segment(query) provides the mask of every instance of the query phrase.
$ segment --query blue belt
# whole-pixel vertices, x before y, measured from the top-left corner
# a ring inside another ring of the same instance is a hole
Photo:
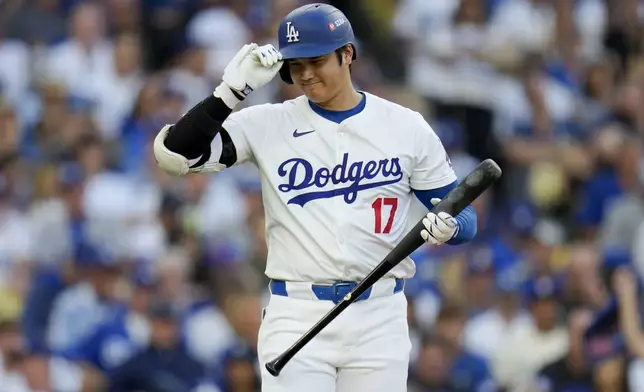
[[[357,284],[356,282],[334,282],[336,283],[326,285],[322,284],[311,284],[311,290],[317,299],[331,301],[335,304],[337,304],[343,300],[345,296],[353,290]],[[270,282],[270,292],[275,295],[289,297],[286,286],[287,282],[282,280],[278,280],[272,279]],[[405,279],[396,278],[394,288],[391,294],[395,294],[404,290]],[[374,287],[370,287],[355,300],[360,301],[368,299],[371,295]]]

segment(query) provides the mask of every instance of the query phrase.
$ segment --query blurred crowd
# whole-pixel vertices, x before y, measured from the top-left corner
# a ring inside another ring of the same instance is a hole
[[[157,169],[150,145],[156,133],[214,90],[228,61],[247,42],[276,44],[275,29],[281,18],[306,0],[0,0],[0,392],[190,391],[249,392],[260,390],[255,348],[268,281],[263,272],[267,254],[260,186],[255,168],[239,166],[213,176],[169,177]],[[421,248],[413,255],[418,271],[406,284],[413,345],[409,374],[409,392],[644,391],[644,334],[640,327],[640,283],[644,278],[644,89],[644,1],[634,0],[329,0],[350,18],[359,41],[353,71],[355,86],[421,112],[439,135],[461,179],[483,159],[494,158],[504,169],[504,178],[474,204],[479,216],[478,236],[474,242],[457,247]],[[243,105],[284,101],[300,93],[278,79],[251,95]]]

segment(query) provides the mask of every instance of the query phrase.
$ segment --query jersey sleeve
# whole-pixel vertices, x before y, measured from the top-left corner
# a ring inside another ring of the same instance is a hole
[[[420,114],[416,114],[416,120],[413,125],[416,129],[413,148],[416,150],[414,168],[411,174],[410,183],[411,188],[415,190],[429,190],[443,187],[452,183],[457,180],[457,178],[447,153],[439,138],[433,130]]]
[[[211,143],[211,156],[208,162],[216,162],[226,164],[226,166],[230,166],[248,163],[256,164],[256,150],[260,146],[265,138],[270,121],[268,117],[270,114],[268,105],[257,105],[250,107],[244,108],[238,111],[231,113],[223,123],[221,132],[218,133]]]
[[[214,139],[212,147],[215,156],[219,156],[219,151],[222,151],[222,140],[228,133],[231,143],[234,145],[236,156],[235,164],[241,164],[251,162],[255,162],[254,155],[248,132],[247,128],[251,126],[253,109],[251,108],[245,108],[230,115],[222,125],[223,132]]]

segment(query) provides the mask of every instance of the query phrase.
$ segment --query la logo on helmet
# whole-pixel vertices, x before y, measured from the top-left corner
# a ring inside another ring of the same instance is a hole
[[[299,33],[292,24],[291,22],[287,22],[286,29],[286,36],[288,40],[289,44],[291,42],[299,42]]]

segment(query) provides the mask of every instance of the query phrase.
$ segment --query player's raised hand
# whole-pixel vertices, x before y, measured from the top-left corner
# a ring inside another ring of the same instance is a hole
[[[239,101],[243,100],[250,93],[268,83],[277,74],[283,63],[281,54],[270,44],[262,46],[252,43],[244,46],[233,58],[226,67],[222,78],[225,85],[234,91]],[[220,90],[224,87],[219,86],[215,92],[223,98],[224,92]],[[235,104],[239,102],[225,102],[232,108],[229,103]]]
[[[458,223],[454,217],[445,212],[440,212],[438,215],[430,211],[423,220],[423,223],[426,229],[421,231],[422,238],[428,243],[434,245],[439,245],[448,241],[456,235],[458,230]],[[439,203],[441,199],[437,198],[433,198],[430,202],[434,205]]]

